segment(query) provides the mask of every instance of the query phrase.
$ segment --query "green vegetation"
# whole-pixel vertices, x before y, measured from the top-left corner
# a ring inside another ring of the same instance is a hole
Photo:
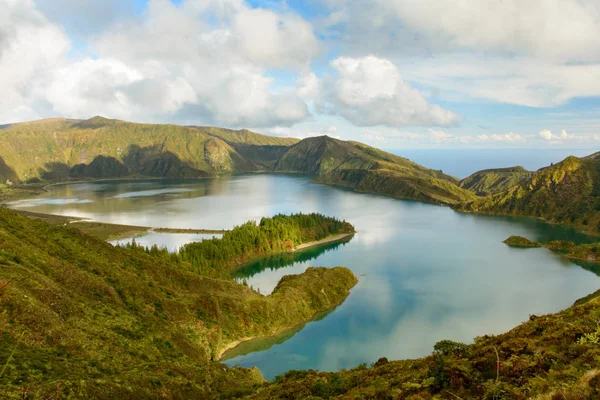
[[[452,204],[476,198],[472,193],[458,186],[458,180],[439,171],[427,169],[404,158],[355,142],[338,140],[325,136],[306,139],[293,146],[275,165],[275,170],[283,172],[302,172],[315,175],[318,182],[349,187],[357,191],[378,194],[398,198],[411,199],[440,204]]]
[[[299,398],[324,399],[333,398],[356,399],[458,399],[565,399],[569,400],[594,399],[600,397],[600,347],[596,340],[598,333],[597,322],[600,318],[600,299],[593,299],[553,315],[541,316],[532,315],[529,321],[502,335],[477,337],[474,344],[467,345],[446,340],[436,344],[432,355],[422,359],[402,361],[389,361],[383,358],[370,367],[364,365],[351,370],[332,373],[309,371],[291,371],[279,377],[272,383],[267,383],[246,398],[254,399]]]
[[[568,253],[569,252],[575,247],[575,243],[570,241],[558,240],[554,241],[552,241],[548,243],[545,247],[551,250],[558,252]]]
[[[507,239],[503,242],[509,246],[514,247],[525,247],[523,248],[532,247],[542,247],[542,245],[536,242],[531,241],[528,239],[523,237],[517,236],[512,236]]]
[[[486,196],[503,192],[528,180],[533,177],[534,173],[526,170],[520,166],[516,166],[518,167],[494,169],[479,171],[464,179],[459,184],[460,187],[467,189],[480,196]]]
[[[177,263],[187,263],[192,266],[194,271],[203,275],[217,277],[229,277],[232,271],[252,259],[279,252],[292,251],[298,246],[308,242],[318,241],[332,235],[343,234],[352,234],[354,230],[353,226],[347,222],[317,214],[294,214],[290,216],[277,215],[272,218],[262,218],[259,224],[253,221],[248,222],[224,234],[222,238],[215,238],[185,245],[175,254],[171,254],[165,249],[152,248],[142,250],[150,254],[163,257]],[[129,248],[140,250],[134,242]]]
[[[87,120],[52,119],[12,125],[2,130],[0,141],[0,177],[3,181],[9,178],[13,183],[41,179],[51,182],[69,179],[134,177],[138,176],[184,178],[215,176],[226,173],[262,170],[260,166],[246,159],[231,146],[240,141],[265,146],[288,146],[298,141],[294,139],[273,138],[246,131],[239,132],[216,128],[184,127],[173,125],[156,125],[131,123],[98,117]]]
[[[428,169],[401,157],[352,141],[343,141],[325,136],[300,140],[267,136],[245,130],[237,131],[211,127],[185,127],[173,125],[138,124],[96,117],[89,120],[52,119],[12,125],[3,128],[0,140],[0,182],[12,183],[9,189],[0,187],[0,200],[25,196],[27,188],[18,184],[25,182],[52,182],[77,179],[128,178],[154,177],[177,178],[213,177],[230,173],[271,171],[310,174],[320,183],[343,186],[362,192],[452,206],[459,211],[494,214],[531,216],[543,218],[552,222],[578,226],[591,233],[600,233],[600,158],[597,154],[582,158],[570,157],[562,162],[534,173],[518,167],[480,171],[461,181],[440,171]]]
[[[408,160],[356,142],[347,142],[324,136],[302,140],[265,136],[245,130],[238,131],[209,127],[184,127],[173,125],[136,124],[98,117],[87,120],[52,119],[12,125],[3,129],[0,139],[0,181],[21,182],[51,182],[82,179],[130,178],[147,177],[186,178],[212,177],[232,173],[273,171],[311,174],[316,177],[319,182],[350,187],[358,191],[375,193],[398,198],[406,198],[441,204],[451,204],[475,199],[472,193],[458,186],[458,180],[439,171],[430,170]]]
[[[455,206],[456,210],[471,212],[491,214],[518,215],[539,217],[554,223],[573,225],[582,228],[591,233],[600,233],[600,158],[592,157],[583,158],[569,157],[563,161],[537,172],[525,182],[502,193],[461,204]]]
[[[90,398],[113,399],[182,398],[223,398],[251,393],[253,386],[263,380],[257,369],[228,368],[214,362],[224,349],[245,338],[270,336],[285,331],[342,302],[357,279],[345,268],[311,268],[301,275],[284,277],[270,296],[264,296],[234,281],[206,277],[194,272],[191,265],[138,251],[113,246],[70,227],[50,225],[43,221],[24,217],[0,207],[0,370],[6,366],[0,377],[3,398]]]
[[[552,241],[544,245],[519,236],[512,236],[503,242],[512,247],[544,247],[556,252],[559,252],[563,254],[568,258],[574,260],[579,260],[591,263],[600,263],[600,243],[586,244],[577,245],[573,242],[567,241]]]

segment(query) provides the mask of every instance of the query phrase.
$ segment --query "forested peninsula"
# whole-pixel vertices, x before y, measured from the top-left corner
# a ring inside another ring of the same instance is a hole
[[[244,339],[274,335],[309,320],[318,313],[335,307],[347,297],[357,278],[346,268],[310,268],[301,275],[284,277],[270,296],[265,296],[231,279],[210,277],[231,268],[230,257],[214,263],[207,274],[183,257],[174,260],[160,252],[138,248],[119,248],[85,234],[69,226],[54,226],[42,221],[21,216],[10,210],[0,208],[0,358],[3,364],[0,370],[0,384],[4,398],[45,398],[58,395],[62,398],[136,399],[140,398],[222,398],[248,393],[264,380],[257,369],[229,368],[216,362],[223,350]],[[267,250],[316,238],[339,229],[352,229],[349,224],[317,215],[297,215],[289,217],[279,216],[230,231],[233,237],[251,229],[263,241],[253,242],[232,256],[250,256],[243,249]],[[209,248],[200,247],[189,253],[207,260],[212,259],[202,252]],[[227,248],[229,240],[213,241],[211,246]]]

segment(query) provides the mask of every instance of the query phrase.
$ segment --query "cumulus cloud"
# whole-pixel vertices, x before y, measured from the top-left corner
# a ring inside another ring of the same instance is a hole
[[[318,23],[320,33],[340,45],[345,54],[359,57],[371,52],[391,60],[399,67],[405,79],[431,91],[440,92],[443,100],[460,101],[478,99],[535,107],[552,107],[564,104],[576,97],[600,96],[600,40],[600,7],[597,0],[460,0],[423,1],[419,0],[350,0],[346,1],[322,0],[331,12]]]
[[[555,141],[559,142],[565,140],[575,139],[575,136],[570,134],[565,130],[562,130],[560,134],[555,134],[550,130],[546,130],[539,131],[539,136],[544,140],[552,142]]]
[[[430,104],[420,92],[411,86],[402,79],[399,69],[391,61],[371,56],[360,58],[353,58],[341,57],[332,61],[331,65],[336,71],[338,75],[337,79],[329,83],[328,91],[325,95],[323,108],[326,112],[342,116],[354,124],[361,126],[369,126],[382,125],[391,126],[430,125],[447,126],[456,124],[461,120],[458,115],[437,105]]]
[[[7,12],[0,16],[0,46],[0,82],[9,100],[2,100],[2,119],[9,121],[56,115],[83,117],[99,114],[123,119],[156,121],[165,120],[187,123],[219,124],[234,127],[255,127],[293,124],[309,116],[308,107],[300,96],[309,95],[312,89],[308,86],[298,89],[293,84],[288,88],[275,87],[273,78],[268,76],[269,68],[286,68],[311,76],[306,67],[319,49],[311,25],[295,14],[252,8],[240,0],[187,0],[178,6],[167,0],[150,0],[143,16],[120,21],[91,42],[98,56],[72,60],[67,57],[70,41],[61,28],[46,18],[31,0],[0,0]],[[42,102],[44,107],[22,108],[28,104]]]
[[[50,23],[44,15],[35,9],[34,4],[29,0],[0,0],[0,33],[0,93],[0,118],[5,121],[19,120],[37,115],[39,108],[44,106],[35,103],[35,99],[41,100],[39,94],[40,88],[49,77],[49,72],[63,60],[70,48],[70,42],[66,35],[61,28]]]

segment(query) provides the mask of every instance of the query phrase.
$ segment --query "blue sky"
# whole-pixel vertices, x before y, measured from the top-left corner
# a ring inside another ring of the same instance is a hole
[[[572,148],[595,149],[600,141],[600,9],[600,0],[565,0],[561,2],[503,0],[437,0],[434,5],[420,0],[282,0],[0,0],[0,6],[8,10],[0,19],[6,33],[0,43],[0,87],[6,95],[0,102],[0,123],[51,117],[87,118],[96,115],[141,122],[194,124],[253,129],[268,134],[303,137],[325,134],[343,139],[358,140],[383,148]]]

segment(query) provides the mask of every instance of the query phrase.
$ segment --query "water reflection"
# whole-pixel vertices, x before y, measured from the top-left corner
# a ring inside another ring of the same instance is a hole
[[[218,238],[223,235],[211,234],[192,234],[170,233],[161,233],[154,232],[133,237],[110,241],[110,243],[116,246],[123,246],[127,244],[131,244],[134,239],[137,245],[140,245],[144,247],[152,247],[156,245],[159,248],[165,248],[170,252],[177,252],[185,244],[193,242],[199,242],[216,237]]]
[[[336,309],[335,308],[316,314],[313,320],[307,323],[300,324],[290,329],[273,336],[247,341],[242,343],[236,347],[224,353],[222,357],[222,361],[225,361],[256,352],[268,350],[274,346],[285,342],[293,337],[310,323],[322,320]]]
[[[310,264],[311,261],[316,259],[326,252],[335,251],[353,239],[350,237],[337,242],[309,248],[300,251],[279,253],[255,260],[243,266],[234,272],[233,277],[239,281],[249,278],[266,271],[273,272],[279,269],[285,268],[296,263],[306,263]],[[260,287],[263,294],[271,293],[279,281],[270,280],[271,285],[267,285],[265,281],[261,282]]]

